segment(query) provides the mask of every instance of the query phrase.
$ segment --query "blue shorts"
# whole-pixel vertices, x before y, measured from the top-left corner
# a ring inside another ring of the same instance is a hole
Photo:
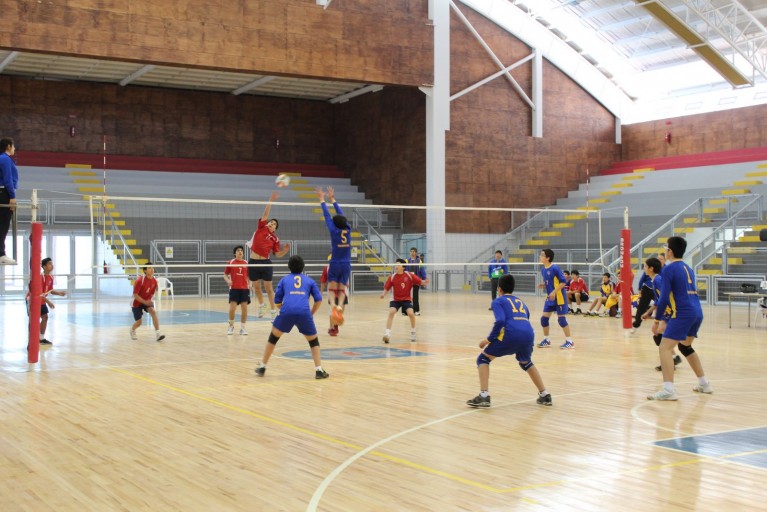
[[[248,262],[249,265],[265,264],[270,266],[258,267],[248,267],[248,273],[250,281],[262,280],[270,283],[273,279],[273,272],[272,261],[269,259],[258,260],[254,259],[249,259]]]
[[[148,311],[149,307],[145,305],[139,305],[141,306],[131,308],[133,313],[134,319],[136,321],[142,318],[143,314],[144,311]]]
[[[527,362],[531,360],[534,344],[534,333],[525,333],[512,336],[510,340],[503,339],[496,342],[492,342],[484,348],[484,353],[491,356],[498,357],[515,354],[517,361]]]
[[[568,310],[568,304],[566,300],[563,304],[557,304],[556,301],[546,299],[543,309],[544,313],[556,311],[558,316],[559,315],[563,316],[567,314]]]
[[[309,312],[305,313],[281,313],[274,319],[273,326],[284,333],[290,332],[295,325],[301,334],[308,336],[312,336],[317,334],[317,331],[313,316]]]
[[[229,303],[234,302],[238,305],[242,303],[250,304],[251,302],[249,293],[249,289],[229,289]]]
[[[409,309],[413,309],[413,306],[411,301],[390,301],[389,306],[390,308],[394,308],[396,312],[401,307],[403,312],[405,312]]]
[[[347,286],[349,285],[351,270],[351,262],[341,262],[339,263],[331,261],[328,267],[328,282],[336,282]]]
[[[703,317],[677,317],[669,319],[665,330],[662,335],[665,338],[677,341],[681,341],[685,340],[689,337],[697,337],[698,331],[702,323]]]

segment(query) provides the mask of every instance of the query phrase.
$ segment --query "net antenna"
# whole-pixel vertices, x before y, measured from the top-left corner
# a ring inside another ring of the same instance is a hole
[[[589,242],[589,215],[587,214],[585,219],[586,229],[586,245],[587,249],[585,257],[585,261],[588,265],[589,261],[589,256],[588,252]],[[588,166],[586,172],[587,177],[586,184],[586,207],[588,213],[590,211],[589,190],[590,172]],[[600,234],[600,254],[602,254],[601,239],[601,231]],[[601,229],[601,221],[600,223],[600,231]]]

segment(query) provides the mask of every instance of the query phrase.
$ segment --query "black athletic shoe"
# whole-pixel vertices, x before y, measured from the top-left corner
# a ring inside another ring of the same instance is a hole
[[[681,364],[682,361],[681,356],[677,355],[674,358],[674,364],[675,366]]]
[[[484,397],[477,395],[477,396],[469,400],[465,403],[469,406],[477,408],[486,408],[491,406],[491,400],[490,396]]]
[[[40,345],[52,345],[52,342],[44,338],[43,338],[39,340]]]
[[[315,374],[315,378],[318,379],[324,379],[329,377],[329,374],[325,371],[322,369],[320,370],[316,370]]]
[[[550,394],[546,394],[545,396],[541,396],[539,395],[536,401],[537,403],[538,404],[546,406],[551,406],[552,404],[552,398]]]
[[[255,369],[255,374],[258,376],[262,377],[265,375],[266,367],[259,367]]]

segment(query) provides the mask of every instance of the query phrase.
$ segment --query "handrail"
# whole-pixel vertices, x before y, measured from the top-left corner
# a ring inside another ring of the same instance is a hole
[[[747,198],[753,198],[734,214],[728,216],[727,220],[721,225],[714,229],[715,233],[722,229],[730,220],[739,217],[750,206],[760,199],[762,196],[758,194],[740,194],[738,195],[732,195],[702,196],[698,198],[657,228],[651,233],[633,246],[630,250],[630,254],[637,253],[652,240],[656,239],[661,233],[666,232],[671,228],[671,232],[673,236],[673,227],[682,216],[688,214],[688,210],[697,207],[696,215],[702,217],[703,202],[712,199],[728,199],[728,207],[733,203],[732,199]],[[619,256],[605,267],[610,271],[614,272],[620,264]],[[688,255],[691,254],[701,246],[702,242],[687,250]]]
[[[398,256],[396,250],[389,245],[372,225],[362,215],[358,214],[357,210],[353,208],[353,226],[359,227],[362,223],[368,232],[368,236],[363,241],[363,249],[370,248],[373,254],[380,264],[387,264],[387,259],[391,262],[395,260]],[[380,242],[382,248],[385,248],[389,253],[389,258],[384,259],[378,253],[371,245],[369,241],[371,237],[371,233],[375,235],[377,242]]]
[[[139,266],[128,245],[119,228],[115,223],[113,218],[106,208],[102,208],[103,210],[102,217],[104,221],[104,239],[109,242],[109,245],[115,245],[115,234],[121,243],[123,257],[122,260],[122,266],[125,267],[133,266],[139,269]],[[107,240],[107,226],[110,230],[109,240]],[[131,264],[127,264],[129,259]],[[106,224],[108,219],[109,226]]]

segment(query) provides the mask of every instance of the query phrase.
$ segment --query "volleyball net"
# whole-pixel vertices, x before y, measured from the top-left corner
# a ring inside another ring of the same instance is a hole
[[[539,251],[550,247],[555,253],[555,262],[563,269],[578,269],[583,277],[598,276],[618,258],[617,246],[623,221],[621,215],[606,216],[596,208],[572,209],[519,209],[451,207],[440,208],[399,205],[374,205],[343,198],[338,192],[335,197],[352,227],[352,292],[378,291],[398,258],[408,259],[413,247],[435,290],[480,290],[489,288],[488,264],[499,250],[517,279],[517,290],[534,291],[539,270]],[[331,251],[329,234],[317,195],[311,192],[269,203],[264,200],[255,201],[113,196],[87,196],[89,225],[94,243],[93,268],[108,279],[100,279],[99,291],[108,294],[123,294],[128,281],[146,265],[153,265],[157,274],[172,279],[175,295],[204,296],[225,294],[228,290],[222,274],[237,245],[245,246],[245,259],[250,255],[247,245],[268,204],[270,208],[268,219],[275,218],[279,223],[276,233],[282,244],[290,244],[290,251],[282,258],[272,258],[275,281],[287,273],[287,261],[290,255],[302,255],[308,274],[319,279]],[[424,232],[424,221],[430,214],[444,219],[446,234]],[[331,215],[336,213],[332,204],[327,204]]]

